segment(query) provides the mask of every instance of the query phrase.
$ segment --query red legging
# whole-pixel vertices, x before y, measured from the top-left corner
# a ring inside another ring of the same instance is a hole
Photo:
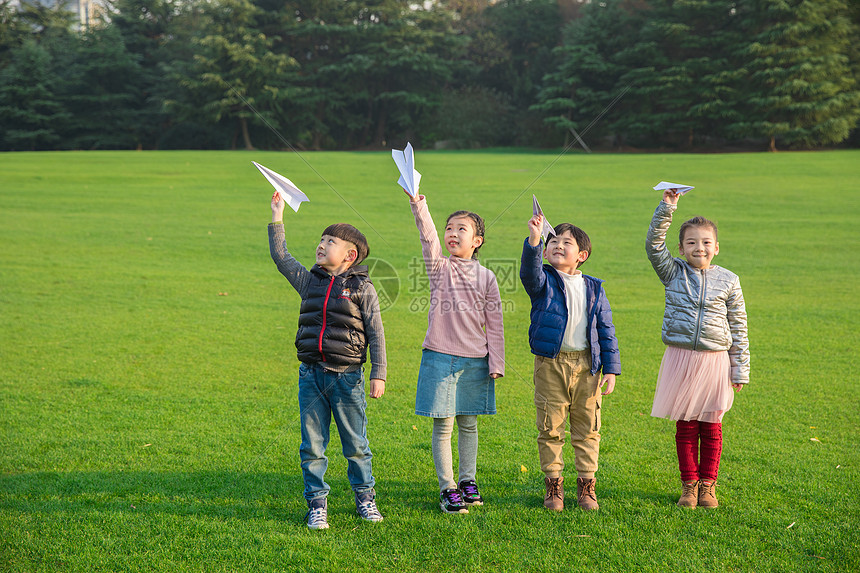
[[[676,421],[676,445],[682,481],[695,481],[700,479],[715,481],[717,477],[722,447],[722,432],[721,423],[709,423],[692,420],[688,421]],[[701,439],[701,452],[699,452],[699,443]]]

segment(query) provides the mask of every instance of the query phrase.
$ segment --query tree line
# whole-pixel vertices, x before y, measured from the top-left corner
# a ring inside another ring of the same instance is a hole
[[[857,142],[856,128],[860,114],[860,3],[856,0],[443,0],[420,2],[413,0],[110,0],[96,22],[83,30],[65,7],[0,0],[0,150],[237,148],[362,149],[401,145],[408,140],[421,147],[538,146],[577,145],[586,148],[814,148]]]

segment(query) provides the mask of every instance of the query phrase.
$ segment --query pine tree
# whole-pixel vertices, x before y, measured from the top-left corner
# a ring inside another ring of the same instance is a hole
[[[236,135],[241,137],[246,149],[254,149],[249,124],[267,124],[277,129],[280,109],[286,97],[285,72],[296,63],[290,57],[272,52],[272,39],[261,32],[257,18],[262,12],[248,0],[219,0],[209,5],[198,24],[198,35],[192,40],[197,49],[191,60],[178,61],[168,67],[170,77],[181,85],[182,91],[178,99],[166,103],[180,117],[208,123],[230,122],[236,126]]]
[[[117,28],[112,26],[100,26],[91,28],[81,34],[72,45],[72,49],[61,55],[55,55],[55,76],[60,87],[65,107],[72,113],[65,145],[70,147],[82,149],[132,149],[140,144],[138,130],[141,123],[141,95],[142,76],[137,56],[128,52]]]
[[[736,119],[736,92],[729,73],[735,68],[729,56],[743,37],[733,4],[722,0],[653,0],[639,14],[645,20],[632,50],[628,50],[627,65],[632,68],[622,81],[631,87],[628,99],[638,103],[615,127],[631,136],[652,141],[692,146],[722,134],[724,125]]]
[[[176,96],[176,82],[165,81],[162,64],[171,60],[180,59],[190,50],[183,45],[186,39],[175,22],[181,15],[185,5],[173,0],[112,0],[111,5],[110,25],[118,30],[128,53],[133,54],[139,67],[134,105],[135,111],[135,125],[129,125],[139,146],[150,148],[155,147],[158,139],[169,126],[169,117],[164,109],[163,102]]]
[[[838,143],[846,139],[860,118],[860,94],[848,55],[859,39],[857,26],[850,21],[847,3],[843,0],[761,0],[745,8],[741,15],[751,42],[739,51],[740,70],[736,77],[741,95],[742,118],[729,127],[738,137],[767,138],[771,150],[777,150],[777,143],[793,147],[813,147]]]
[[[571,129],[593,138],[613,133],[612,125],[624,117],[622,110],[629,109],[629,100],[616,99],[619,95],[623,98],[630,85],[624,82],[631,69],[629,46],[636,43],[637,33],[642,24],[635,11],[624,1],[604,4],[593,4],[582,7],[577,18],[564,28],[563,44],[554,51],[555,59],[559,62],[556,69],[544,76],[542,88],[537,97],[538,102],[530,108],[543,114],[545,122],[557,128],[568,142],[571,135]]]
[[[51,54],[33,39],[26,39],[21,46],[11,51],[12,63],[0,72],[0,138],[0,148],[7,150],[35,150],[54,149],[61,141],[61,136],[72,116],[65,110],[59,96],[54,91],[55,79],[51,71]]]

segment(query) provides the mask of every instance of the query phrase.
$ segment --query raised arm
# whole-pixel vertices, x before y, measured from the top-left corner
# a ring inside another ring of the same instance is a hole
[[[424,196],[420,195],[416,198],[411,198],[410,202],[422,246],[422,253],[427,271],[429,276],[435,272],[443,258],[442,248],[431,216]]]
[[[539,241],[536,246],[532,246],[528,238],[524,242],[520,270],[520,279],[529,297],[536,296],[544,287],[546,279],[542,266],[542,260],[541,247]]]
[[[677,206],[677,198],[674,204],[663,201],[659,204],[652,218],[646,239],[646,251],[653,268],[664,285],[668,284],[678,270],[672,257],[666,246],[666,236],[672,221],[672,216]]]
[[[269,243],[271,256],[281,274],[285,276],[296,291],[303,296],[310,280],[310,272],[290,254],[286,246],[284,226],[282,221],[284,206],[284,202],[276,192],[272,198],[272,216],[273,222],[268,225]]]

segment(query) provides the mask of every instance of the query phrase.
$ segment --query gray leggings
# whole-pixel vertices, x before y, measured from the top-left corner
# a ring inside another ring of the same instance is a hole
[[[453,462],[451,444],[451,439],[455,417],[435,418],[433,427],[432,444],[433,459],[439,483],[440,490],[459,487],[453,476]],[[475,479],[478,447],[477,415],[458,415],[456,418],[458,431],[459,482]]]

